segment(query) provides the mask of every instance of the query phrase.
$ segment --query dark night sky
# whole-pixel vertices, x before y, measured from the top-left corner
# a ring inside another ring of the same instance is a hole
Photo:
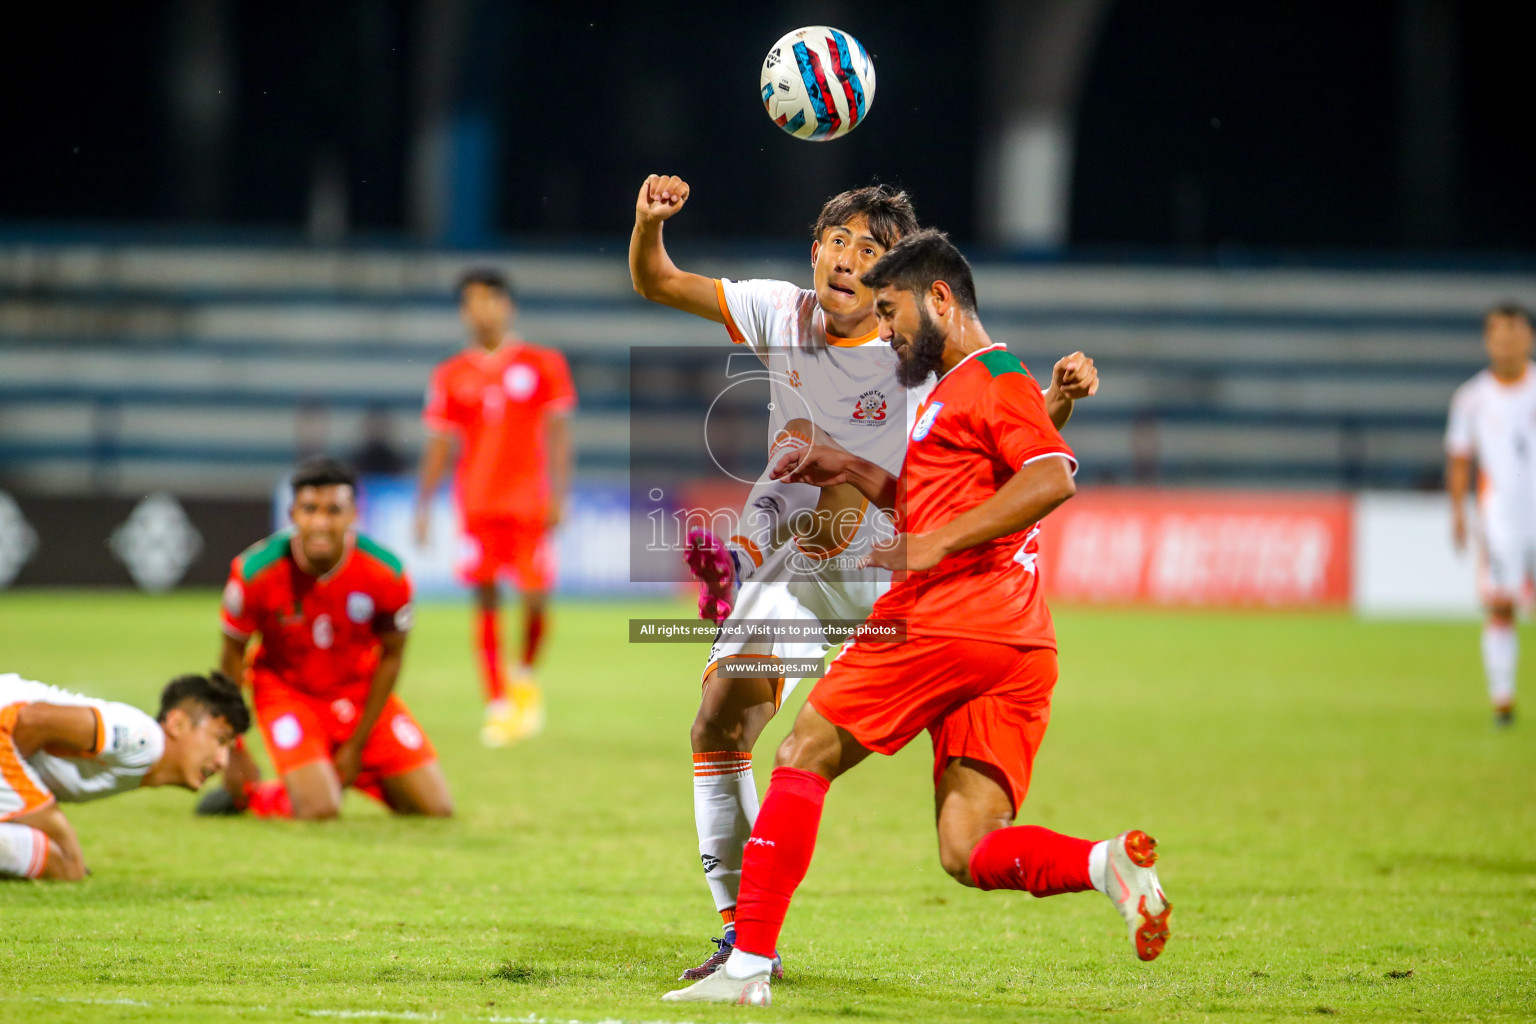
[[[478,38],[494,76],[495,116],[503,126],[498,231],[513,236],[614,238],[627,232],[632,194],[647,171],[680,172],[696,185],[687,232],[695,238],[796,238],[822,196],[875,178],[911,189],[922,216],[967,240],[975,237],[975,166],[982,133],[983,19],[977,6],[955,2],[937,19],[930,4],[890,0],[871,18],[862,5],[801,3],[746,7],[684,2],[659,11],[650,5],[522,3],[499,10],[497,29]],[[1309,250],[1404,247],[1401,174],[1401,74],[1395,26],[1401,0],[1234,5],[1224,0],[1117,0],[1103,26],[1081,97],[1072,222],[1074,248],[1203,252],[1218,246]],[[190,215],[177,168],[167,96],[172,4],[93,5],[86,14],[39,7],[12,14],[0,41],[0,221],[197,223],[296,229],[304,222],[310,169],[319,152],[333,150],[345,162],[354,228],[391,233],[403,229],[415,4],[404,0],[338,0],[332,3],[231,3],[234,120],[214,210]],[[1457,4],[1458,162],[1441,249],[1536,249],[1531,87],[1526,55],[1536,14],[1514,25],[1492,3]],[[849,137],[827,145],[790,140],[771,125],[755,99],[758,65],[769,44],[789,27],[822,20],[853,31],[875,56],[880,78],[872,118]]]

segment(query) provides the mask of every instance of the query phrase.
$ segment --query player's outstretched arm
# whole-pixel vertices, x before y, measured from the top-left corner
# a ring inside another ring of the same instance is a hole
[[[1063,429],[1071,417],[1076,401],[1096,394],[1099,382],[1098,373],[1093,360],[1079,351],[1064,357],[1056,363],[1053,369],[1051,385],[1044,394],[1048,414],[1057,430]]]
[[[1022,530],[1040,520],[1075,494],[1071,461],[1065,458],[1048,457],[1027,464],[991,497],[930,532],[898,534],[891,546],[874,548],[869,564],[892,570],[922,571],[933,567],[946,556]]]
[[[653,174],[641,185],[636,205],[636,217],[629,250],[629,262],[633,288],[644,298],[720,323],[725,322],[718,303],[713,279],[681,270],[672,261],[663,244],[663,223],[682,208],[689,196],[689,186],[679,177]]]
[[[791,483],[805,483],[824,488],[850,483],[867,499],[881,509],[890,510],[894,508],[897,488],[897,478],[878,465],[833,445],[817,443],[807,448],[785,454],[771,470],[771,478]]]

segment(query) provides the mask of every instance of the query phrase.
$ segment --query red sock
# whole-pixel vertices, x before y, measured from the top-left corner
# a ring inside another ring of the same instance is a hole
[[[273,779],[251,784],[247,789],[247,808],[254,817],[267,818],[293,818],[291,801],[287,791],[281,780]]]
[[[773,770],[770,785],[744,853],[738,903],[736,909],[737,949],[772,958],[791,898],[810,866],[829,780],[811,772],[782,766]]]
[[[522,662],[523,667],[531,669],[535,663],[545,630],[545,614],[542,608],[528,609],[526,614]]]
[[[505,685],[499,651],[499,635],[497,613],[493,610],[481,609],[479,615],[483,687],[487,703],[505,699]]]
[[[985,836],[973,851],[969,864],[970,876],[982,890],[1004,889],[1023,890],[1037,897],[1093,889],[1088,870],[1088,857],[1094,842],[1068,836],[1037,826],[1020,826],[1000,829]]]

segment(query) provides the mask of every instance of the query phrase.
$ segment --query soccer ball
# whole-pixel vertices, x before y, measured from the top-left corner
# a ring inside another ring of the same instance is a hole
[[[763,63],[760,78],[761,95],[768,114],[783,130],[798,138],[814,141],[828,141],[846,135],[865,119],[875,95],[875,68],[866,50],[851,34],[826,26],[809,26],[787,33],[772,46]]]

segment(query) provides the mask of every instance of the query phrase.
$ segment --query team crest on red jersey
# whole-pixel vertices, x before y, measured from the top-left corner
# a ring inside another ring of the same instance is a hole
[[[503,376],[503,387],[509,397],[516,401],[526,400],[533,394],[538,382],[537,374],[531,367],[520,363],[515,363],[508,367]]]
[[[874,426],[885,422],[887,414],[887,401],[882,391],[872,389],[860,395],[856,401],[853,412],[850,418],[852,422]]]
[[[375,604],[373,598],[368,594],[357,591],[348,594],[346,602],[346,613],[349,620],[358,624],[364,624],[370,622],[374,616]]]
[[[943,407],[944,402],[932,402],[921,414],[914,425],[911,436],[912,441],[923,441],[931,430],[935,420]]]

